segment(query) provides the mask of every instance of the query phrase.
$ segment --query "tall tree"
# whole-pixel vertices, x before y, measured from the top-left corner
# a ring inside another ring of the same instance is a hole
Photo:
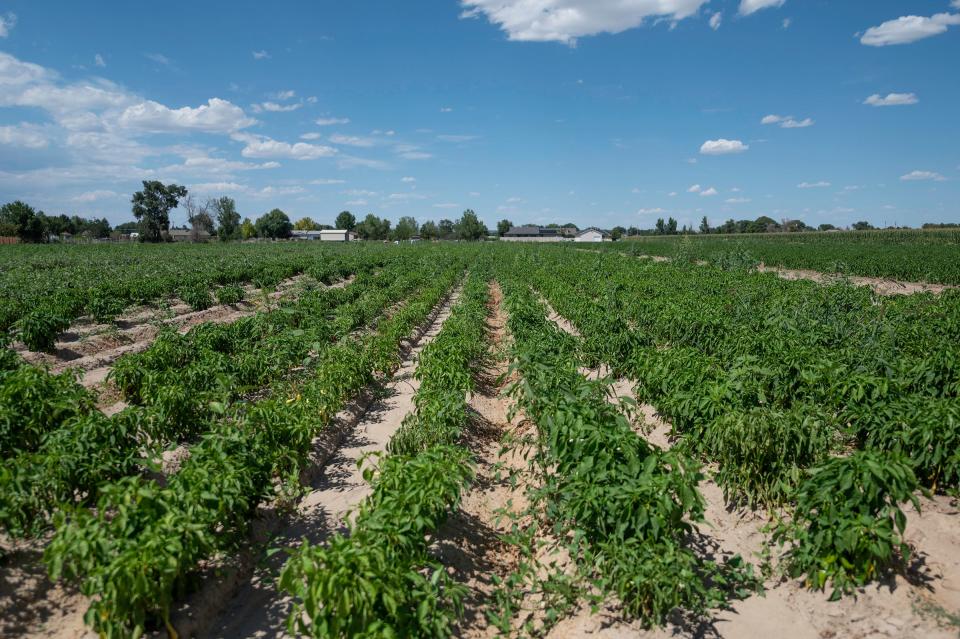
[[[202,232],[212,234],[214,227],[214,223],[209,211],[212,205],[212,199],[202,203],[198,203],[191,195],[187,195],[182,204],[187,213],[188,220],[191,230],[191,241],[195,242],[200,241]]]
[[[514,225],[510,220],[504,219],[498,222],[497,227],[497,232],[499,237],[503,237]]]
[[[303,231],[320,230],[320,225],[315,222],[309,217],[304,217],[294,223],[293,228],[295,230]]]
[[[394,239],[404,241],[409,239],[418,233],[419,227],[415,219],[410,216],[405,216],[400,218],[394,230],[393,235]]]
[[[390,228],[391,224],[389,220],[380,218],[372,214],[368,214],[363,221],[356,226],[356,231],[361,239],[376,240],[385,240],[389,238]]]
[[[475,241],[487,236],[487,228],[479,219],[473,210],[467,209],[462,215],[456,226],[457,235],[461,240]]]
[[[661,235],[666,234],[666,225],[663,218],[658,218],[655,227],[656,233]]]
[[[18,200],[0,207],[0,223],[12,230],[22,242],[46,242],[48,233],[46,216],[42,212],[38,212],[31,206]]]
[[[132,210],[135,217],[140,223],[140,242],[160,242],[169,229],[169,212],[178,205],[179,200],[187,195],[187,188],[175,184],[165,185],[158,181],[143,181],[143,190],[136,192],[132,199]]]
[[[670,216],[667,223],[667,234],[673,235],[677,234],[678,223],[677,220]]]
[[[447,219],[441,219],[438,224],[438,228],[439,238],[444,239],[451,239],[454,234],[454,224],[451,220]]]
[[[292,225],[288,216],[281,210],[276,208],[258,219],[255,224],[258,236],[262,238],[282,239],[291,237]]]
[[[431,240],[439,238],[439,231],[436,223],[432,221],[427,221],[420,227],[420,233],[423,240]]]
[[[224,196],[213,201],[212,208],[216,215],[218,228],[217,233],[220,240],[225,241],[237,239],[240,237],[240,216],[236,209],[236,203],[232,198]]]
[[[710,228],[708,218],[705,216],[703,216],[700,225],[699,229],[701,234],[710,234]]]
[[[256,228],[254,224],[249,218],[245,218],[240,226],[240,233],[241,237],[245,240],[255,238],[257,237],[257,232]]]
[[[614,241],[620,240],[626,232],[625,228],[621,226],[615,226],[611,231],[611,239]]]
[[[353,214],[348,211],[343,211],[336,216],[335,227],[339,229],[351,231],[355,230],[357,223]]]

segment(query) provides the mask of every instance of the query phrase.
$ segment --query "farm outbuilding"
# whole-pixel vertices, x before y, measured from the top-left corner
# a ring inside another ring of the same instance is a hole
[[[608,232],[595,228],[588,228],[577,234],[573,241],[576,242],[606,242],[611,241],[611,236]]]
[[[568,239],[563,237],[558,228],[550,228],[535,226],[521,226],[511,228],[501,239],[505,241],[518,242],[554,242],[565,241]]]
[[[292,239],[299,240],[340,241],[338,242],[355,241],[357,238],[356,232],[340,229],[328,229],[326,230],[296,230],[292,231]]]

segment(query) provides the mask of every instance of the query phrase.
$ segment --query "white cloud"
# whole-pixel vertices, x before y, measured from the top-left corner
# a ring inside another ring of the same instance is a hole
[[[636,213],[639,215],[662,214],[669,212],[665,209],[661,208],[657,207],[658,208],[644,208],[638,209]]]
[[[215,133],[230,133],[250,126],[257,121],[247,117],[243,110],[230,102],[217,98],[211,98],[208,103],[195,108],[187,107],[172,109],[154,101],[145,101],[129,107],[119,116],[118,123],[124,127],[154,132],[199,131]]]
[[[441,113],[448,113],[453,112],[453,108],[451,107],[441,107],[440,110]]]
[[[341,184],[345,183],[345,180],[339,179],[316,179],[309,182],[313,185],[334,185]]]
[[[296,103],[284,105],[274,102],[267,101],[259,104],[255,104],[251,105],[251,110],[256,113],[265,112],[289,112],[294,111],[302,107],[303,103]]]
[[[272,96],[274,99],[283,101],[291,99],[297,96],[295,90],[284,90],[276,93]],[[313,98],[313,101],[316,101],[316,98]]]
[[[173,61],[166,56],[162,54],[158,53],[145,53],[144,56],[148,59],[158,64],[165,66],[171,66]]]
[[[326,118],[320,118],[315,120],[315,124],[319,126],[328,126],[346,124],[350,123],[350,118],[342,118],[328,117]]]
[[[372,147],[376,145],[376,140],[372,138],[367,137],[351,136],[339,134],[333,134],[328,138],[331,143],[341,145],[364,148]]]
[[[460,16],[466,18],[482,15],[506,32],[510,40],[543,42],[552,41],[573,45],[577,38],[602,33],[617,33],[640,26],[649,18],[662,18],[672,22],[696,15],[707,0],[467,0],[461,0],[466,9]]]
[[[95,190],[82,193],[70,199],[74,202],[88,203],[103,199],[118,197],[116,192],[109,190]]]
[[[460,208],[460,205],[456,203],[437,203],[433,205],[433,208],[444,209],[456,209]]]
[[[734,198],[729,198],[724,201],[728,204],[740,204],[752,202],[750,198],[740,197],[736,197]]]
[[[782,128],[790,129],[795,128],[806,128],[814,125],[815,121],[810,118],[805,118],[801,120],[797,120],[792,116],[783,116],[772,114],[762,118],[761,123],[764,125],[776,124]]]
[[[386,199],[397,201],[414,200],[420,200],[427,199],[426,196],[420,194],[414,193],[392,193]]]
[[[5,15],[0,15],[0,38],[6,38],[9,34],[10,30],[12,30],[16,24],[17,18],[15,14],[10,12]]]
[[[101,54],[97,53],[94,57],[95,66],[102,68],[106,66],[105,60]]]
[[[27,123],[21,123],[20,125],[10,126],[0,126],[0,145],[32,149],[38,149],[47,147],[50,141],[44,132],[44,128],[39,126]]]
[[[412,183],[416,182],[416,178],[407,176],[408,177],[403,177],[401,178],[401,182],[406,183]]]
[[[670,197],[675,197],[679,194],[678,193],[674,191],[675,192],[669,192],[668,195]]]
[[[255,60],[259,60],[268,59],[271,57],[267,51],[263,50],[253,51],[252,55]]]
[[[310,160],[335,155],[338,151],[332,147],[299,142],[293,144],[275,140],[266,136],[245,134],[236,134],[232,136],[234,140],[242,142],[246,145],[241,152],[242,157],[253,158],[284,158],[300,160]]]
[[[749,15],[763,9],[779,7],[784,4],[785,0],[741,0],[739,8],[739,13],[742,15]]]
[[[870,105],[876,107],[913,105],[919,102],[917,96],[913,93],[888,93],[885,97],[878,94],[874,94],[868,97],[864,102],[865,105]]]
[[[808,182],[803,182],[797,185],[797,188],[803,189],[826,188],[831,186],[831,183],[826,181],[820,181],[812,183]]]
[[[861,37],[860,42],[865,45],[879,47],[884,46],[906,44],[944,33],[951,26],[960,25],[960,14],[941,13],[928,17],[909,15],[885,22],[878,26],[869,28]]]
[[[900,181],[944,181],[947,179],[938,173],[929,171],[915,170],[900,177]]]
[[[0,52],[0,86],[6,90],[10,87],[20,86],[51,79],[55,75],[48,71],[42,66],[20,60],[4,52]],[[6,97],[0,92],[0,99]]]
[[[750,147],[739,140],[729,140],[721,138],[716,140],[709,140],[704,142],[700,149],[700,153],[706,155],[714,155],[735,154],[745,152]]]
[[[367,200],[363,199],[356,199],[350,200],[345,202],[345,205],[350,206],[364,206],[368,204]]]
[[[699,184],[695,184],[688,188],[687,192],[690,193],[699,193],[702,189],[701,185]]]
[[[782,28],[785,30],[789,29],[792,23],[792,19],[790,18],[784,18],[782,22]]]
[[[316,140],[321,138],[323,136],[319,133],[314,132],[310,132],[301,135],[300,138],[304,140]]]
[[[713,187],[700,191],[699,195],[701,197],[709,197],[717,195],[719,191]]]
[[[712,15],[709,20],[709,24],[712,29],[716,31],[720,28],[722,21],[722,12],[717,12]]]

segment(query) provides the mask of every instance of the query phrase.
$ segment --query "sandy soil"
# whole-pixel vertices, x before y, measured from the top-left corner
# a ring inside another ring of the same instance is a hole
[[[477,479],[464,495],[459,510],[452,515],[436,536],[433,550],[458,581],[468,587],[464,616],[455,629],[455,636],[472,638],[495,637],[496,631],[485,616],[495,589],[493,577],[505,578],[515,569],[519,558],[515,549],[501,540],[501,535],[509,532],[512,522],[504,513],[520,514],[526,507],[524,484],[512,486],[509,477],[510,472],[520,472],[527,468],[521,450],[504,447],[504,437],[509,434],[517,435],[521,420],[515,418],[513,425],[508,417],[513,403],[505,396],[507,365],[504,349],[509,338],[506,326],[507,318],[502,305],[502,293],[498,283],[491,285],[487,329],[490,343],[489,358],[476,376],[477,388],[467,399],[473,418],[464,443],[474,452],[477,465]]]
[[[916,555],[906,575],[896,575],[861,590],[855,597],[846,597],[837,602],[828,602],[828,594],[807,590],[800,581],[773,576],[764,583],[766,593],[731,603],[731,610],[719,611],[694,626],[678,619],[661,629],[645,630],[638,624],[624,620],[612,602],[594,614],[584,605],[553,628],[547,637],[562,639],[585,637],[721,637],[725,639],[759,639],[776,636],[788,639],[857,639],[865,637],[957,638],[960,628],[939,623],[934,609],[960,616],[960,504],[954,499],[941,496],[923,501],[921,514],[909,507],[906,537]],[[721,488],[709,476],[714,468],[706,468],[708,476],[699,486],[706,503],[705,524],[701,525],[696,545],[719,559],[738,554],[758,567],[769,537],[763,530],[767,522],[762,513],[727,507]],[[640,404],[635,425],[638,435],[663,448],[669,448],[670,425],[656,414],[654,407]],[[634,399],[631,381],[617,379],[611,387],[611,402],[625,396]],[[606,377],[607,369],[580,371],[591,378]],[[550,318],[564,329],[562,318]],[[773,563],[777,563],[777,549],[773,548]]]
[[[377,398],[352,424],[334,429],[340,435],[320,446],[326,451],[319,455],[323,468],[310,484],[310,490],[299,503],[296,511],[280,530],[271,535],[270,546],[276,548],[294,548],[305,538],[314,544],[321,543],[332,534],[346,530],[348,515],[371,491],[356,463],[365,455],[385,451],[388,442],[402,423],[403,418],[414,409],[413,399],[420,383],[413,377],[417,355],[440,331],[459,293],[455,292],[433,319],[426,331],[414,339],[403,363],[390,381],[377,394]],[[285,621],[292,601],[276,588],[276,579],[286,558],[285,553],[276,553],[271,557],[260,561],[224,606],[223,598],[211,602],[210,608],[220,608],[204,623],[198,623],[182,636],[225,637],[286,637]],[[192,615],[202,619],[206,613]],[[186,629],[186,623],[177,627]]]

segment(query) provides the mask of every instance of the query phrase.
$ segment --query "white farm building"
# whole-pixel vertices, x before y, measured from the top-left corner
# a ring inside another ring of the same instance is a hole
[[[611,241],[611,237],[609,233],[595,228],[589,228],[582,231],[575,236],[573,240],[575,242],[607,242]]]
[[[357,240],[357,234],[351,231],[339,229],[332,229],[328,230],[323,230],[315,231],[311,230],[305,231],[296,230],[292,231],[292,239],[299,240],[337,241],[341,242]]]

